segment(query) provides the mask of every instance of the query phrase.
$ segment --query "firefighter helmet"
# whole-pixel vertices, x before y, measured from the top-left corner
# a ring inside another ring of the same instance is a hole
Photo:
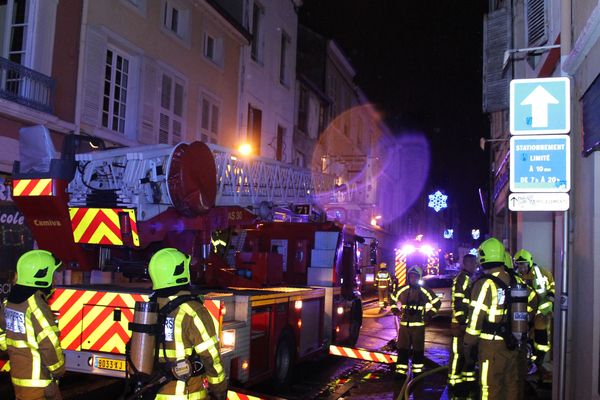
[[[191,257],[174,248],[164,248],[155,253],[152,257],[149,264],[149,274],[153,284],[153,290],[177,286],[190,283],[190,273],[189,268]]]
[[[491,237],[493,238],[488,239],[481,243],[479,247],[478,252],[479,263],[483,265],[487,263],[496,262],[504,264],[505,260],[505,249],[502,243],[498,239]]]
[[[532,254],[528,251],[524,249],[521,249],[516,253],[514,258],[516,263],[527,263],[530,269],[533,265],[533,259]]]
[[[387,266],[388,265],[384,262],[382,262],[379,264],[379,268],[381,269],[385,269]]]
[[[23,286],[45,288],[51,287],[54,273],[62,263],[51,252],[44,250],[32,250],[23,254],[19,259],[17,263],[17,278],[16,283]]]
[[[513,260],[509,252],[506,251],[505,253],[505,257],[504,264],[507,269],[512,270],[514,269],[514,265]]]
[[[418,275],[418,280],[422,279],[423,275],[423,270],[420,266],[416,265],[412,265],[414,266],[409,267],[407,271],[407,275],[411,274],[415,274]]]

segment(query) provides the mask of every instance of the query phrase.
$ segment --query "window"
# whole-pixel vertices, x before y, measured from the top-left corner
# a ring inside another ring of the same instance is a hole
[[[216,64],[220,66],[222,65],[223,55],[223,43],[222,39],[218,39],[207,33],[205,33],[204,38],[204,56]]]
[[[218,144],[220,116],[220,104],[211,97],[203,93],[202,93],[199,106],[200,108],[199,116],[200,114],[200,138],[202,142],[209,143]]]
[[[188,11],[176,6],[174,1],[168,0],[164,2],[163,19],[163,26],[168,30],[172,32],[180,38],[185,39],[188,33]]]
[[[309,99],[308,92],[305,86],[300,86],[299,94],[298,117],[298,129],[302,132],[307,133],[308,127]]]
[[[289,35],[286,32],[282,31],[281,37],[280,60],[279,76],[281,84],[288,85],[289,83],[290,68],[289,63],[290,63],[289,56],[291,44],[291,40]]]
[[[539,46],[547,42],[547,32],[546,9],[545,0],[526,0],[525,5],[527,42],[529,47]]]
[[[102,126],[116,132],[123,133],[125,132],[126,107],[128,94],[127,90],[129,77],[129,57],[112,48],[108,48],[106,52],[104,82],[102,109]]]
[[[24,65],[27,41],[28,21],[29,8],[27,0],[5,0],[0,2],[0,9],[3,17],[2,42],[0,42],[3,46],[2,56],[12,61]]]
[[[251,55],[252,59],[258,62],[262,63],[263,59],[263,34],[262,32],[263,28],[263,24],[264,10],[262,6],[255,2],[254,2],[253,6],[252,23],[252,33],[253,37],[251,47]]]
[[[248,107],[248,130],[247,135],[248,141],[256,155],[260,155],[261,151],[261,140],[262,118],[262,112],[260,109],[256,108],[249,104]]]
[[[277,127],[276,148],[276,152],[275,156],[276,160],[281,161],[285,160],[284,153],[285,148],[284,141],[286,130],[285,128],[279,125]]]
[[[183,123],[184,85],[183,81],[167,74],[163,72],[161,80],[160,110],[159,115],[159,134],[158,143],[174,144],[182,141]]]

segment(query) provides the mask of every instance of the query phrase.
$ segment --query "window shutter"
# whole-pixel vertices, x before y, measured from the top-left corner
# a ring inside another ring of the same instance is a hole
[[[529,47],[533,47],[541,45],[547,42],[546,17],[545,4],[545,0],[528,0],[526,3],[526,12],[527,34],[527,42]]]
[[[106,37],[99,31],[89,26],[86,35],[86,42],[84,68],[84,76],[83,81],[84,85],[83,92],[83,103],[81,119],[82,122],[91,125],[95,127],[100,125],[99,121],[101,105],[102,87],[102,81],[104,74],[106,51]]]
[[[484,20],[483,85],[483,111],[488,113],[503,110],[508,108],[509,83],[511,74],[511,66],[510,62],[504,69],[504,52],[509,49],[509,22],[509,12],[505,9],[499,9],[499,10],[491,12],[486,15]]]
[[[158,93],[158,70],[153,60],[144,57],[143,64],[142,89],[140,100],[141,114],[139,135],[138,140],[142,143],[154,144],[157,142],[155,106]]]

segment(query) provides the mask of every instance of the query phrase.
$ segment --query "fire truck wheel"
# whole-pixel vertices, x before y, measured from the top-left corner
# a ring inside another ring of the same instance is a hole
[[[362,324],[362,305],[360,299],[355,299],[352,304],[350,315],[350,322],[348,342],[348,346],[354,346],[357,342]]]
[[[295,352],[295,341],[293,335],[289,329],[285,329],[282,333],[279,339],[276,351],[275,360],[275,364],[274,383],[277,385],[288,385],[291,379]]]

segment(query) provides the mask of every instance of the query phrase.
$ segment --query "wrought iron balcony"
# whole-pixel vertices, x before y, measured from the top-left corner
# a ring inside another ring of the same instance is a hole
[[[54,79],[34,70],[28,68],[4,58],[0,57],[0,97],[37,110],[49,113],[53,113],[53,100],[55,84]]]

